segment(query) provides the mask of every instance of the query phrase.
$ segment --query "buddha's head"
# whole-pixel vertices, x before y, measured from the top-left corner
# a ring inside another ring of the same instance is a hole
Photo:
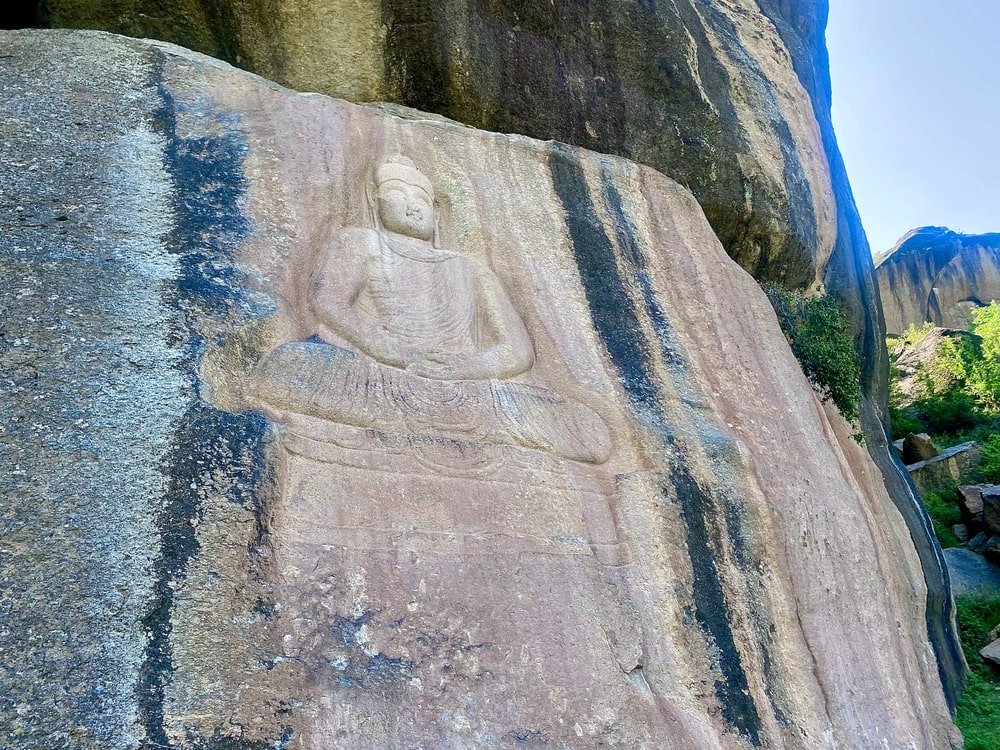
[[[377,171],[375,183],[375,206],[380,226],[386,230],[417,239],[430,241],[434,238],[436,217],[435,216],[433,187],[428,179],[408,158],[397,155],[386,161]]]

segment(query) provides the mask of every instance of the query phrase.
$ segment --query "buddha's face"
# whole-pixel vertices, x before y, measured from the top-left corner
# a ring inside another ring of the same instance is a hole
[[[423,189],[394,178],[379,185],[377,195],[378,211],[383,229],[421,240],[429,241],[433,238],[435,218],[432,200]]]

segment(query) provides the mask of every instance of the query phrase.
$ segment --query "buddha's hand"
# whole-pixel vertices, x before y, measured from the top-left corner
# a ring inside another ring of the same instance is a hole
[[[466,356],[452,352],[446,352],[438,350],[434,350],[423,355],[421,359],[409,365],[404,369],[407,373],[430,379],[449,380],[466,379],[466,372],[469,368],[470,359]]]

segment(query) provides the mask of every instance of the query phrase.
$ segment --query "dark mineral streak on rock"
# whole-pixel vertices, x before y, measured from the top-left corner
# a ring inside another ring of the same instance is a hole
[[[669,322],[651,282],[646,258],[636,236],[628,215],[623,208],[620,194],[608,174],[604,182],[604,203],[612,218],[619,247],[628,270],[634,277],[641,291],[643,304],[659,340],[661,360],[675,377],[674,385],[678,390],[685,405],[690,409],[696,420],[698,412],[707,408],[685,381],[685,364]],[[727,543],[740,567],[744,584],[750,589],[747,600],[759,603],[751,617],[766,672],[765,690],[779,721],[787,725],[792,723],[781,709],[778,695],[782,682],[780,672],[775,668],[770,648],[769,620],[760,608],[764,606],[763,585],[747,542],[744,514],[737,493],[737,488],[733,487],[729,496],[714,502],[712,516],[722,510],[725,517],[726,539],[724,543],[715,524],[713,541],[717,548]],[[702,446],[710,456],[713,465],[737,466],[740,460],[731,439],[718,434],[701,434]],[[677,480],[688,486],[695,480],[688,475]],[[680,449],[671,437],[670,444],[675,451]],[[701,531],[705,530],[704,513],[701,517]],[[658,428],[666,434],[667,427],[661,424]],[[692,517],[691,522],[698,523],[698,518]],[[704,507],[704,502],[700,500],[696,504]],[[725,481],[721,476],[716,479],[721,483]],[[718,585],[717,571],[714,579]]]
[[[670,460],[669,473],[664,474],[663,500],[667,501],[675,493],[687,531],[687,547],[694,578],[692,593],[696,619],[707,640],[717,650],[720,675],[714,686],[725,720],[737,732],[748,738],[756,746],[760,746],[761,720],[752,696],[730,624],[731,618],[716,562],[716,548],[722,543],[717,528],[710,532],[711,518],[722,510],[720,504],[701,486],[687,468],[686,453],[661,410],[656,379],[648,366],[653,355],[639,322],[638,314],[617,264],[615,252],[597,217],[580,163],[569,148],[555,146],[549,160],[554,189],[563,206],[577,264],[585,290],[593,323],[617,370],[634,409],[645,424],[657,433]],[[646,302],[653,296],[648,277],[641,272],[641,252],[631,232],[616,192],[606,192],[623,251],[637,267],[639,285]],[[654,303],[649,311],[662,327],[657,329],[664,341],[661,355],[674,372],[683,371],[684,361],[670,342],[669,327],[660,307]]]
[[[200,553],[196,530],[204,494],[223,490],[229,503],[253,509],[257,525],[255,544],[266,544],[266,494],[269,465],[266,447],[267,420],[259,413],[235,414],[218,410],[200,399],[198,369],[206,341],[196,328],[197,317],[226,317],[245,307],[239,271],[230,260],[233,251],[251,230],[240,204],[247,190],[241,163],[247,147],[235,131],[199,138],[181,138],[177,127],[178,105],[163,81],[162,53],[154,69],[154,84],[161,101],[155,121],[165,140],[164,163],[172,184],[174,226],[167,240],[168,250],[178,256],[179,272],[175,287],[166,291],[167,301],[180,312],[184,325],[173,334],[186,355],[179,365],[194,398],[174,429],[171,449],[162,468],[170,480],[157,521],[161,547],[153,566],[154,582],[153,600],[143,620],[149,639],[141,676],[140,709],[148,748],[174,748],[166,732],[164,712],[165,688],[172,674],[171,619],[175,589],[184,581],[189,562]],[[282,746],[291,736],[288,731],[275,743],[238,740],[218,734],[211,738],[188,737],[188,745],[209,750],[260,750]],[[209,113],[219,121],[233,120],[228,114]]]

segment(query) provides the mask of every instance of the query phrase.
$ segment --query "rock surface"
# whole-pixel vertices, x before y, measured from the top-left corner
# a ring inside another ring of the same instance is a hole
[[[926,433],[915,434],[910,432],[903,440],[902,455],[904,463],[908,465],[932,459],[940,453],[931,441],[930,436]]]
[[[899,338],[890,353],[898,373],[896,383],[898,390],[897,404],[902,407],[908,406],[915,400],[927,397],[931,392],[944,393],[957,383],[957,376],[953,370],[943,365],[941,361],[942,347],[947,341],[957,347],[972,346],[978,352],[981,345],[981,338],[967,331],[935,327],[931,329],[916,343],[911,345]]]
[[[991,663],[995,667],[1000,667],[1000,640],[994,640],[987,646],[980,650],[980,654],[983,659]]]
[[[950,548],[943,550],[954,596],[985,594],[992,595],[1000,592],[1000,568],[988,562],[980,555],[968,549],[958,548]]]
[[[911,480],[920,492],[924,493],[956,484],[969,478],[978,469],[981,462],[981,449],[975,441],[970,441],[946,449],[934,458],[905,466]]]
[[[820,37],[823,19],[818,4],[779,27],[765,10],[723,2],[699,3],[688,0],[670,5],[461,0],[430,3],[411,0],[307,0],[275,12],[265,0],[223,0],[211,14],[196,0],[169,4],[140,0],[112,13],[100,0],[47,0],[48,22],[55,26],[93,28],[171,41],[221,58],[296,89],[324,93],[356,101],[390,101],[434,112],[482,129],[550,138],[624,156],[657,168],[692,189],[730,254],[756,275],[798,288],[821,282],[837,236],[837,213],[824,146],[809,92],[793,68],[793,52]]]
[[[924,227],[912,231],[903,237],[895,247],[877,261],[876,271],[887,331],[891,334],[898,334],[910,327],[929,322],[941,327],[964,330],[970,327],[972,310],[1000,298],[1000,234],[965,235],[940,227]]]
[[[758,280],[775,280],[791,288],[826,288],[847,314],[862,360],[861,424],[870,452],[912,534],[928,585],[928,627],[940,661],[949,699],[953,704],[963,681],[964,660],[958,642],[939,549],[926,514],[898,460],[891,454],[884,428],[888,384],[884,328],[871,256],[832,127],[829,68],[824,39],[828,0],[676,1],[669,3],[559,3],[548,0],[306,0],[276,4],[271,0],[201,0],[106,2],[102,0],[46,0],[41,24],[106,30],[182,43],[299,89],[315,90],[356,101],[389,100],[440,114],[476,127],[553,139],[623,156],[656,168],[692,190],[728,253]]]
[[[838,414],[817,402],[756,283],[727,258],[690,193],[648,168],[575,148],[476,131],[413,112],[396,114],[288,91],[182,50],[102,34],[6,33],[0,65],[5,205],[15,220],[3,235],[4,357],[12,364],[3,396],[4,526],[5,656],[0,674],[0,725],[13,747],[588,747],[727,748],[949,747],[955,739],[925,622],[926,589],[917,550],[875,467]]]

